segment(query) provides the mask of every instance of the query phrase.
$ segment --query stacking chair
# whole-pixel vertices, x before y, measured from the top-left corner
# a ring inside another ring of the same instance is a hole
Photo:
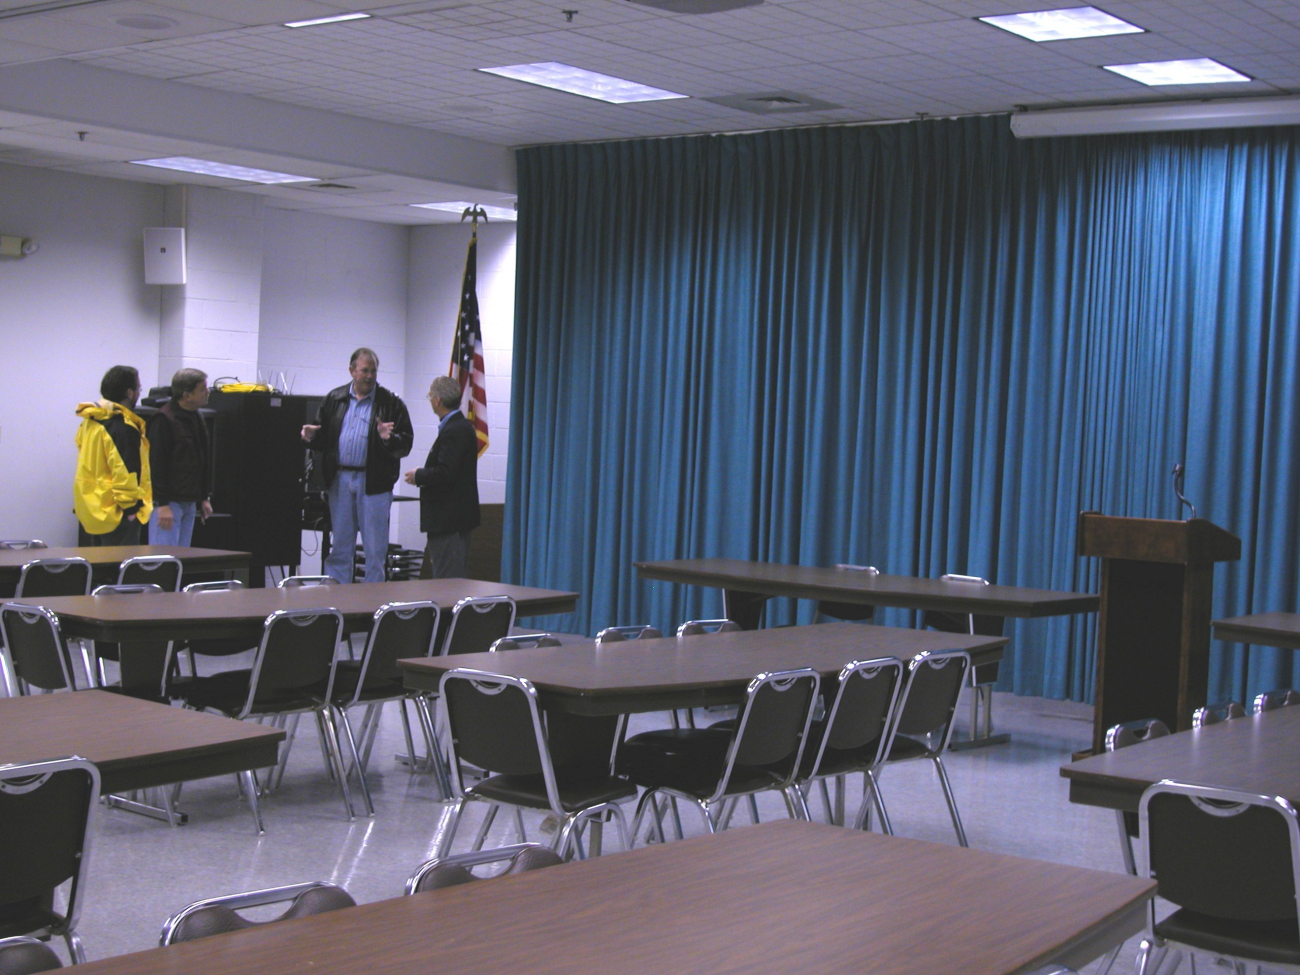
[[[48,547],[44,541],[37,539],[10,539],[6,540],[0,540],[0,549],[13,550],[44,549]]]
[[[277,584],[277,588],[291,588],[337,585],[337,580],[327,575],[293,575],[281,579]]]
[[[1261,693],[1255,697],[1252,709],[1253,715],[1300,703],[1300,692],[1292,689],[1279,689]]]
[[[741,626],[730,619],[717,619],[715,620],[694,620],[685,622],[679,626],[675,636],[679,638],[718,632],[736,632],[741,631]]]
[[[1297,895],[1300,890],[1300,824],[1295,808],[1284,798],[1163,780],[1145,790],[1139,806],[1141,840],[1148,876],[1158,881],[1158,896],[1178,909],[1157,923],[1152,900],[1148,906],[1148,933],[1138,952],[1137,975],[1154,974],[1170,948],[1204,952],[1228,962],[1235,971],[1242,972],[1248,965],[1273,971],[1300,972],[1300,938],[1298,934]]]
[[[1160,719],[1139,719],[1118,724],[1108,729],[1104,742],[1105,751],[1111,752],[1143,742],[1169,735],[1169,728]],[[1120,839],[1121,851],[1126,872],[1134,876],[1138,875],[1133,850],[1133,842],[1138,836],[1139,825],[1138,816],[1131,812],[1116,810],[1116,818]]]
[[[516,605],[512,597],[502,595],[483,597],[469,597],[459,600],[453,608],[448,628],[441,647],[441,655],[485,652],[498,640],[508,636],[514,624],[516,613]]]
[[[332,883],[316,881],[209,898],[192,903],[167,919],[161,931],[160,946],[195,940],[213,935],[324,913],[354,906],[357,902],[341,887]],[[276,917],[260,922],[241,916],[237,911],[287,902],[288,908]]]
[[[0,938],[0,975],[30,975],[59,969],[63,967],[61,960],[49,946],[38,939],[24,936],[8,938]]]
[[[153,584],[168,592],[180,591],[183,568],[180,560],[172,556],[139,556],[128,559],[121,564],[117,581],[119,585],[132,585]]]
[[[659,841],[665,840],[656,797],[661,794],[692,802],[700,811],[709,833],[726,826],[724,815],[733,800],[766,791],[781,792],[791,818],[808,817],[801,793],[794,785],[807,739],[819,682],[816,671],[806,668],[757,675],[749,682],[736,728],[684,729],[671,740],[651,732],[628,739],[619,749],[618,768],[633,784],[645,787],[634,818],[633,837],[637,836],[646,807],[653,811]]]
[[[164,703],[168,702],[167,687],[167,673],[172,657],[171,641],[138,641],[127,644],[127,652],[123,654],[121,644],[96,641],[82,644],[83,660],[91,685],[143,699]],[[102,585],[95,588],[92,595],[98,596],[121,597],[164,592],[160,585],[151,583],[135,584]],[[103,664],[103,660],[112,660],[119,665],[120,680],[116,686],[109,685]]]
[[[859,622],[871,621],[874,617],[875,607],[871,605],[838,602],[827,600],[818,600],[815,605],[814,616],[814,624],[825,619]],[[877,567],[846,564],[836,564],[835,569],[850,572],[859,572],[869,577],[880,575]]]
[[[619,626],[606,627],[597,633],[595,642],[599,644],[623,642],[629,640],[662,638],[662,633],[656,628],[648,624],[641,625]]]
[[[528,634],[517,634],[496,640],[488,649],[491,652],[505,651],[523,649],[548,648],[561,647],[563,642],[550,633],[530,633]]]
[[[75,689],[71,658],[56,615],[43,607],[12,601],[0,607],[0,632],[4,645],[4,676],[9,696],[26,695],[34,689],[41,692]]]
[[[197,676],[196,657],[223,657],[236,655],[254,650],[255,644],[245,639],[217,638],[215,639],[191,639],[177,644],[175,648],[177,659],[182,653],[188,658],[190,679]],[[245,588],[242,582],[233,579],[216,581],[192,583],[185,585],[181,591],[187,593],[220,593],[240,590]],[[173,674],[173,680],[186,680]]]
[[[235,719],[262,718],[309,713],[315,715],[323,752],[340,789],[349,820],[355,817],[330,702],[336,670],[336,648],[343,629],[343,615],[334,607],[299,611],[278,610],[267,617],[251,671],[225,671],[209,677],[199,677],[180,687],[180,696],[187,707],[216,712]],[[250,771],[239,773],[260,833],[264,831],[259,807],[257,777]]]
[[[537,843],[523,843],[494,849],[474,851],[431,859],[421,864],[412,874],[406,884],[404,894],[409,895],[473,882],[482,879],[471,872],[473,867],[505,862],[507,866],[493,876],[514,875],[563,863],[563,859],[552,850]]]
[[[365,649],[360,662],[342,661],[337,665],[330,702],[339,718],[351,753],[368,816],[375,813],[365,773],[383,705],[391,700],[399,702],[409,755],[415,752],[406,705],[408,699],[413,702],[429,754],[434,762],[437,779],[445,797],[450,798],[450,786],[441,748],[437,742],[426,696],[404,688],[398,659],[432,656],[438,629],[439,607],[432,601],[386,603],[376,611]],[[366,705],[359,739],[365,746],[360,749],[348,715],[348,708]],[[287,741],[280,768],[288,761]]]
[[[547,811],[560,821],[551,848],[565,858],[573,845],[583,855],[576,833],[587,821],[603,822],[608,815],[618,826],[624,850],[631,846],[619,801],[636,797],[635,787],[611,774],[610,761],[621,718],[599,719],[552,713],[543,717],[533,685],[528,680],[459,667],[444,674],[439,685],[451,735],[453,779],[457,793],[450,822],[438,853],[445,857],[450,850],[467,802],[485,802],[491,804],[474,846],[479,849],[498,806],[505,805]],[[490,771],[487,777],[471,787],[462,785],[462,762]]]
[[[846,775],[857,772],[864,773],[863,800],[854,825],[857,830],[868,827],[872,803],[879,814],[883,831],[892,834],[892,827],[876,784],[876,775],[889,751],[903,685],[904,665],[895,657],[850,662],[839,674],[833,701],[828,708],[824,721],[813,723],[797,781],[805,791],[815,782],[819,784],[829,822],[844,824],[843,798]],[[837,780],[837,809],[833,813],[826,783],[831,777]]]
[[[992,718],[993,686],[998,676],[1000,661],[973,666],[970,671],[971,701],[970,716],[971,722],[970,737],[978,744],[988,744],[1007,740],[1006,735],[994,736]],[[927,610],[922,614],[921,627],[949,633],[1000,637],[1003,633],[1004,621],[1000,616]],[[982,587],[990,585],[989,581],[981,577],[956,574],[940,575],[940,581],[962,583]],[[969,744],[961,741],[957,747]]]
[[[84,963],[86,955],[76,931],[90,858],[90,839],[100,791],[100,776],[94,764],[77,757],[19,765],[0,765],[0,883],[0,937],[26,935],[63,937],[74,963]],[[55,910],[55,891],[70,881],[63,914]]]
[[[23,565],[13,598],[51,597],[69,595],[87,595],[90,591],[92,573],[90,563],[84,558],[37,558]]]
[[[927,652],[916,655],[908,664],[908,678],[902,697],[886,764],[927,758],[935,767],[959,844],[969,846],[942,758],[952,736],[956,708],[970,668],[970,657],[966,651]],[[873,782],[879,798],[879,777]]]
[[[1209,726],[1233,719],[1245,716],[1245,711],[1242,705],[1234,701],[1230,701],[1202,707],[1195,710],[1192,717],[1192,725],[1193,729]]]

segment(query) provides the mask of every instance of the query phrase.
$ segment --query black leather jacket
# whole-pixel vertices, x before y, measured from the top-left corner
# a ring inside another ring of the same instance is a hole
[[[399,461],[411,451],[413,443],[413,430],[407,408],[399,396],[381,386],[376,386],[366,456],[366,494],[373,495],[391,491],[399,475]],[[323,471],[326,485],[332,484],[338,468],[338,445],[343,421],[351,399],[351,383],[333,389],[321,402],[315,422],[320,428],[308,444],[312,450],[322,454]],[[395,426],[388,440],[381,440],[377,427],[378,422],[393,422]]]

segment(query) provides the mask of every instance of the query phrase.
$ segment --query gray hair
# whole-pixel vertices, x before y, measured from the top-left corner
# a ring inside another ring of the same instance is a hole
[[[207,372],[194,368],[182,368],[173,375],[171,382],[171,395],[178,399],[184,394],[192,392],[203,382],[207,379]]]
[[[379,366],[379,357],[372,349],[365,347],[359,347],[351,354],[349,367],[355,366],[356,362],[361,358],[367,358],[371,360],[377,370]]]
[[[453,410],[459,407],[462,399],[462,392],[460,384],[451,376],[437,376],[431,383],[428,396],[431,402],[438,401],[446,408]]]

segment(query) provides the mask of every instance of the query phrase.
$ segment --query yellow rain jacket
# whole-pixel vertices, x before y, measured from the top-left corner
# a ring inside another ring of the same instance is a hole
[[[74,509],[81,524],[89,535],[108,534],[120,525],[124,512],[142,504],[135,515],[141,524],[146,524],[153,507],[148,444],[144,421],[130,409],[106,400],[96,403],[81,403],[75,413],[83,421],[76,434],[78,461],[74,484]],[[138,477],[129,472],[104,423],[116,414],[140,433],[141,470]]]

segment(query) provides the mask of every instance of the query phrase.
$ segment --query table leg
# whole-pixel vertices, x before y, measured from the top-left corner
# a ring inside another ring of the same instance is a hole
[[[972,700],[972,713],[970,737],[962,739],[953,738],[949,748],[954,751],[969,750],[1009,742],[1011,736],[1007,733],[993,734],[992,718],[993,684],[978,684],[971,688]]]
[[[724,589],[723,596],[725,617],[735,622],[744,630],[753,630],[759,628],[764,607],[769,596],[761,594],[736,590]]]

